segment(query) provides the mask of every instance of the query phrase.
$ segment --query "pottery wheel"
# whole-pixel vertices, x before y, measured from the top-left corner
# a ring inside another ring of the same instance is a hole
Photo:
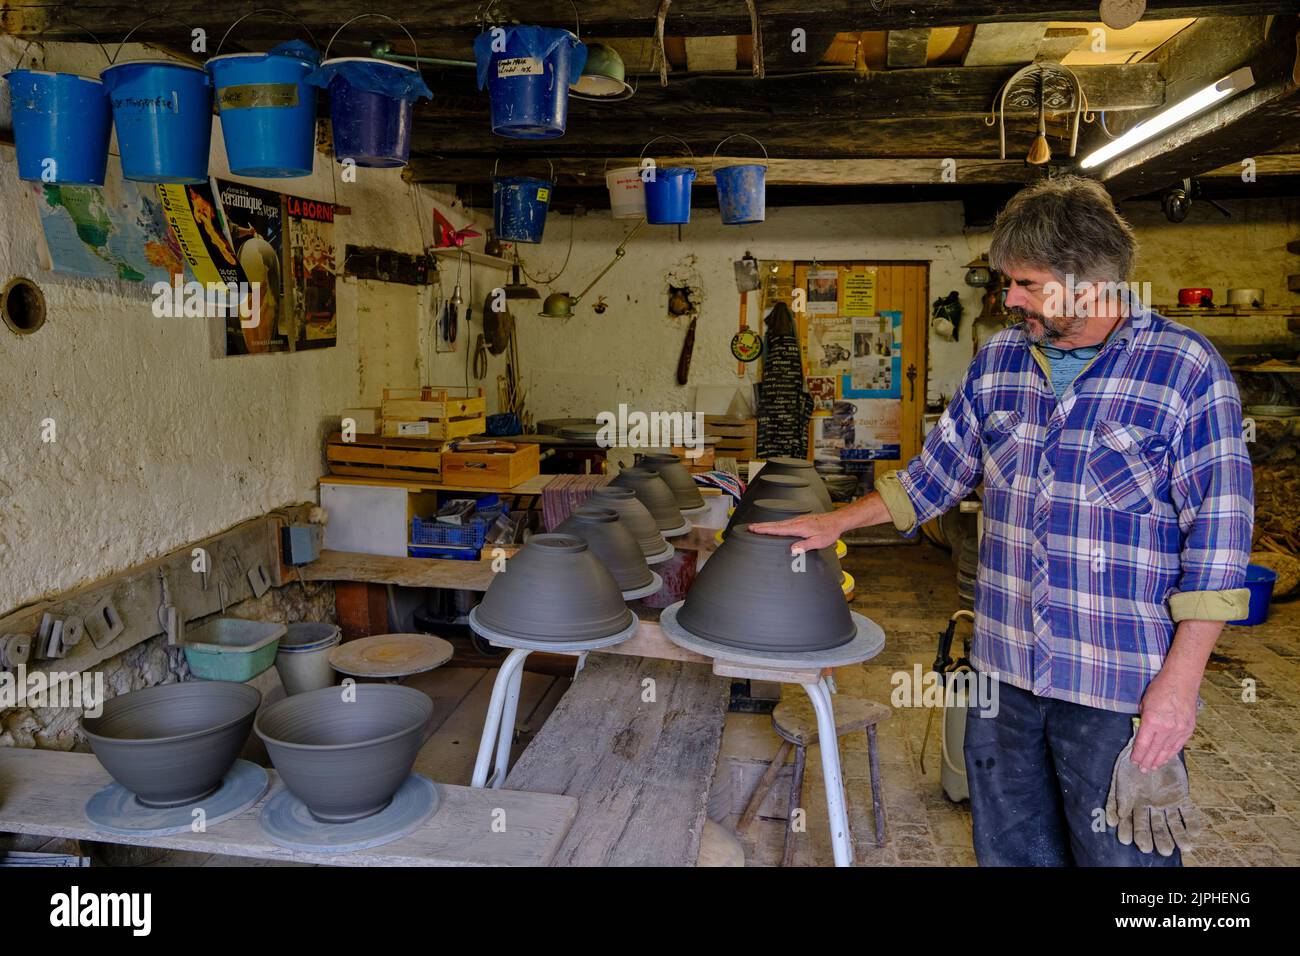
[[[116,782],[101,789],[91,796],[84,809],[87,820],[97,828],[114,834],[136,836],[163,836],[191,832],[196,822],[194,810],[202,809],[205,829],[235,816],[254,806],[267,790],[269,780],[267,772],[256,764],[240,759],[235,761],[216,791],[206,797],[185,805],[165,808],[148,807],[140,803],[132,793]]]
[[[495,645],[517,649],[562,652],[580,652],[603,649],[622,643],[632,637],[640,627],[640,619],[630,612],[632,619],[631,624],[616,634],[597,639],[568,641],[551,641],[539,639],[529,640],[501,633],[484,627],[477,619],[476,608],[470,611],[469,618],[470,627],[479,635]]]
[[[695,525],[686,517],[680,526],[676,528],[665,530],[661,530],[661,535],[666,538],[683,536],[690,533]]]
[[[325,852],[351,852],[391,843],[412,833],[434,814],[440,803],[440,795],[436,784],[420,774],[412,773],[396,792],[388,806],[379,812],[358,820],[342,823],[325,823],[312,817],[306,805],[287,788],[281,788],[266,802],[259,815],[259,826],[267,838],[278,845],[297,850]]]
[[[450,660],[453,654],[453,646],[444,639],[424,634],[399,633],[370,636],[338,645],[329,653],[329,663],[338,672],[357,677],[380,678],[396,678],[435,669]]]
[[[645,560],[648,565],[653,565],[663,563],[671,559],[676,552],[676,548],[668,542],[666,550],[656,555],[647,556]]]
[[[661,575],[656,572],[651,571],[653,582],[640,588],[623,591],[622,595],[625,601],[633,601],[656,594],[663,586],[663,579]]]
[[[660,621],[663,632],[674,644],[707,657],[745,665],[770,668],[813,669],[844,666],[874,658],[884,648],[885,636],[879,625],[857,612],[850,612],[856,628],[855,636],[846,644],[825,650],[792,653],[752,650],[721,644],[690,633],[677,623],[677,613],[685,601],[680,601],[662,610]]]

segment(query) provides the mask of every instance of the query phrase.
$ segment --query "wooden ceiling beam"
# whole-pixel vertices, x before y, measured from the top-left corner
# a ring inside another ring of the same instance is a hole
[[[931,33],[930,28],[892,29],[888,32],[886,64],[890,69],[909,68],[920,68],[926,66],[929,41]]]

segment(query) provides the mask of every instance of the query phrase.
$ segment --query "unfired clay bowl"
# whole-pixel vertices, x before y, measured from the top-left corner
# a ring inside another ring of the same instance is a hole
[[[803,570],[799,571],[790,550],[797,538],[756,534],[743,525],[729,530],[724,542],[702,567],[677,616],[677,623],[699,637],[732,647],[794,655],[838,647],[852,640],[857,630],[840,588],[825,566],[820,551],[803,554]]]
[[[431,698],[417,690],[396,684],[360,683],[346,687],[329,687],[291,696],[267,707],[257,718],[255,727],[286,787],[306,805],[313,818],[327,823],[346,822],[369,816],[385,808],[396,791],[409,776],[434,710]]]
[[[689,524],[682,514],[674,494],[665,481],[655,472],[647,468],[633,467],[622,470],[613,481],[613,485],[631,488],[653,516],[659,531],[676,529]]]
[[[667,551],[670,546],[659,530],[654,518],[637,497],[634,489],[621,486],[607,485],[593,490],[589,502],[593,506],[610,508],[619,514],[620,521],[632,533],[645,557],[657,557]]]
[[[586,504],[576,509],[556,529],[557,533],[574,535],[586,541],[590,549],[617,581],[621,591],[635,591],[653,583],[653,575],[640,548],[630,532],[620,521],[618,513],[611,509]]]
[[[785,475],[805,479],[822,504],[822,510],[828,511],[833,508],[832,498],[821,475],[810,460],[779,456],[768,460],[759,474]]]
[[[94,753],[112,777],[147,807],[173,807],[195,802],[215,791],[243,748],[262,696],[256,688],[240,683],[198,680],[157,686],[117,696],[105,702],[101,716],[82,718],[81,725]]]
[[[688,510],[704,507],[705,502],[698,486],[680,457],[669,453],[652,453],[641,457],[640,465],[659,474],[673,493],[680,509]]]
[[[780,499],[807,506],[812,513],[821,513],[825,510],[806,479],[782,475],[768,475],[765,469],[748,485],[744,494],[733,512],[726,528],[728,535],[735,526],[748,522],[743,516],[755,501],[765,499]]]
[[[782,521],[814,513],[807,505],[787,499],[760,499],[749,504],[744,520],[739,520],[738,524],[751,524]],[[839,559],[836,552],[836,547],[832,545],[820,550],[824,563],[837,585],[841,584],[843,576]]]
[[[532,536],[501,572],[495,575],[474,615],[483,627],[500,634],[531,641],[576,642],[610,637],[631,626],[634,617],[622,598],[622,588],[583,539],[567,534],[550,533]]]

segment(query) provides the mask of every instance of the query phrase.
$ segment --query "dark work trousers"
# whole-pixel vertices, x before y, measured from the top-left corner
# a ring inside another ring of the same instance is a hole
[[[973,821],[974,850],[980,866],[1109,866],[1156,867],[1182,866],[1178,850],[1169,858],[1119,843],[1115,829],[1106,827],[1104,813],[1116,759],[1132,735],[1132,716],[1036,695],[998,681],[996,716],[983,716],[973,701],[967,715],[964,749]]]

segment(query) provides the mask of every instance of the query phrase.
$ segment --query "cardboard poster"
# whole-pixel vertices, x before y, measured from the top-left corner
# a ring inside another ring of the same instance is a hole
[[[830,415],[813,419],[814,433],[814,454],[817,459],[826,461],[855,460],[895,460],[901,458],[901,401],[888,399],[862,399],[834,401]]]
[[[809,315],[828,315],[833,316],[839,314],[839,269],[825,269],[823,270],[809,270],[807,274],[807,311]]]
[[[901,397],[902,312],[886,312],[873,316],[852,318],[853,354],[850,373],[842,377],[841,394],[845,399]]]
[[[852,355],[852,329],[850,320],[838,317],[813,315],[808,318],[808,358],[809,376],[841,375],[850,372]]]
[[[865,317],[874,315],[876,311],[876,272],[849,272],[843,277],[844,299],[843,314],[852,317]]]
[[[807,377],[807,388],[812,398],[814,412],[831,410],[835,401],[835,388],[836,382],[834,377],[819,377]]]
[[[285,195],[283,199],[286,272],[285,311],[289,317],[294,350],[333,347],[337,340],[333,225],[335,212],[334,204]]]
[[[287,351],[290,347],[291,331],[280,307],[283,293],[281,278],[281,258],[283,223],[280,194],[253,187],[214,179],[214,193],[244,282],[258,284],[260,303],[256,323],[244,328],[237,315],[226,319],[226,355],[237,355]]]
[[[188,184],[161,184],[157,186],[158,195],[165,215],[177,240],[190,275],[198,282],[209,288],[215,285],[225,286],[243,279],[210,183]],[[225,316],[226,301],[218,302],[209,295],[210,315]]]

